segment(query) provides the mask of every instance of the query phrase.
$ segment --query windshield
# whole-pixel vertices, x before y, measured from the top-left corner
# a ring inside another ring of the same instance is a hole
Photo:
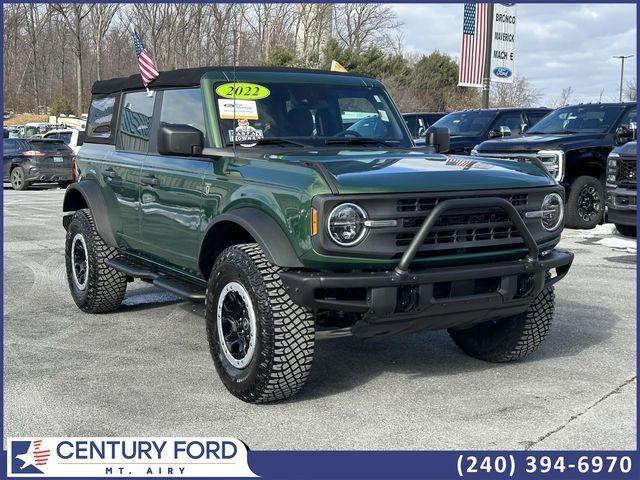
[[[234,141],[244,147],[287,145],[310,146],[322,146],[326,144],[345,143],[352,145],[367,144],[369,140],[373,142],[388,142],[390,146],[412,147],[412,142],[401,124],[402,120],[395,112],[385,91],[378,87],[283,83],[271,83],[251,84],[239,83],[216,84],[216,104],[222,136],[226,145],[232,145]],[[236,93],[233,100],[234,85],[245,90]]]
[[[549,114],[531,128],[528,133],[531,134],[541,134],[598,133],[607,133],[622,112],[624,106],[618,105],[580,105],[569,107],[561,108]]]
[[[485,132],[496,115],[496,111],[463,111],[449,114],[445,116],[432,125],[436,127],[448,127],[451,136],[476,136],[481,135]]]

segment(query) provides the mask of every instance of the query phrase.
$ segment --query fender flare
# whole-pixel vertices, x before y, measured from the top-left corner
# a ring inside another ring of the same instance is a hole
[[[100,187],[97,182],[88,180],[84,180],[71,184],[66,190],[63,202],[63,226],[67,229],[71,219],[72,213],[83,208],[88,208],[91,212],[97,232],[104,241],[111,246],[117,248],[117,244],[112,226],[109,220],[107,204],[106,203]]]
[[[257,208],[241,207],[218,216],[206,227],[200,249],[198,265],[203,265],[205,251],[203,247],[208,235],[216,226],[223,222],[231,222],[237,224],[249,233],[261,247],[268,260],[275,265],[284,268],[302,268],[303,266],[289,240],[280,225],[270,216]]]

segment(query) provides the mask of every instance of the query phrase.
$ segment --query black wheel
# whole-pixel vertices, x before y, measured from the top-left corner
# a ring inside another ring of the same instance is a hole
[[[473,357],[490,362],[507,362],[520,359],[536,350],[548,333],[553,316],[555,299],[553,287],[548,287],[543,290],[533,301],[526,312],[503,319],[481,323],[469,329],[449,329],[449,333],[454,341],[464,352]]]
[[[96,231],[91,212],[87,209],[76,211],[67,230],[65,250],[67,278],[72,297],[79,308],[87,313],[98,313],[112,311],[119,307],[125,295],[127,280],[125,275],[107,266],[105,260],[118,256],[118,250],[106,244]]]
[[[24,170],[21,166],[15,166],[10,173],[10,180],[13,190],[19,191],[27,189],[29,185],[25,178],[26,176]]]
[[[637,232],[637,228],[633,225],[629,225],[615,224],[616,228],[621,235],[629,237],[636,237]]]
[[[566,225],[571,228],[584,229],[592,229],[601,222],[604,210],[604,190],[602,182],[597,178],[590,176],[580,176],[573,181],[570,187],[570,193],[567,200],[566,211]]]
[[[278,274],[279,268],[268,262],[258,244],[243,244],[227,248],[218,258],[209,279],[206,300],[206,321],[209,346],[216,369],[227,389],[235,396],[246,402],[261,403],[285,399],[299,391],[307,379],[312,361],[314,346],[314,317],[310,311],[293,303],[283,286]]]

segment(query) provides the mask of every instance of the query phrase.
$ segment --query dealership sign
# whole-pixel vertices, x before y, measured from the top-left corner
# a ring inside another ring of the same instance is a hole
[[[167,477],[171,476],[194,477],[257,477],[248,466],[247,448],[240,440],[229,438],[189,437],[185,438],[135,437],[41,437],[37,438],[9,438],[7,442],[8,452],[7,470],[8,477],[89,477],[112,476],[137,477]]]
[[[516,5],[508,3],[494,3],[492,30],[491,59],[491,82],[512,83],[514,74],[515,52],[516,26]]]

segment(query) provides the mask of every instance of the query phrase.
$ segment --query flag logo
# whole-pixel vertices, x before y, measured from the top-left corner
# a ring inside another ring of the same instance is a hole
[[[133,38],[138,64],[143,82],[144,86],[147,87],[149,83],[159,76],[159,72],[148,51],[144,47],[140,38],[136,31],[132,31],[131,34]]]
[[[11,474],[44,474],[43,470],[46,466],[49,460],[50,454],[50,450],[44,446],[41,439],[31,440],[12,441],[11,457]]]
[[[488,5],[485,3],[464,3],[463,29],[461,53],[461,57],[459,69],[459,86],[481,87],[483,83],[484,65],[487,48],[487,25]]]

